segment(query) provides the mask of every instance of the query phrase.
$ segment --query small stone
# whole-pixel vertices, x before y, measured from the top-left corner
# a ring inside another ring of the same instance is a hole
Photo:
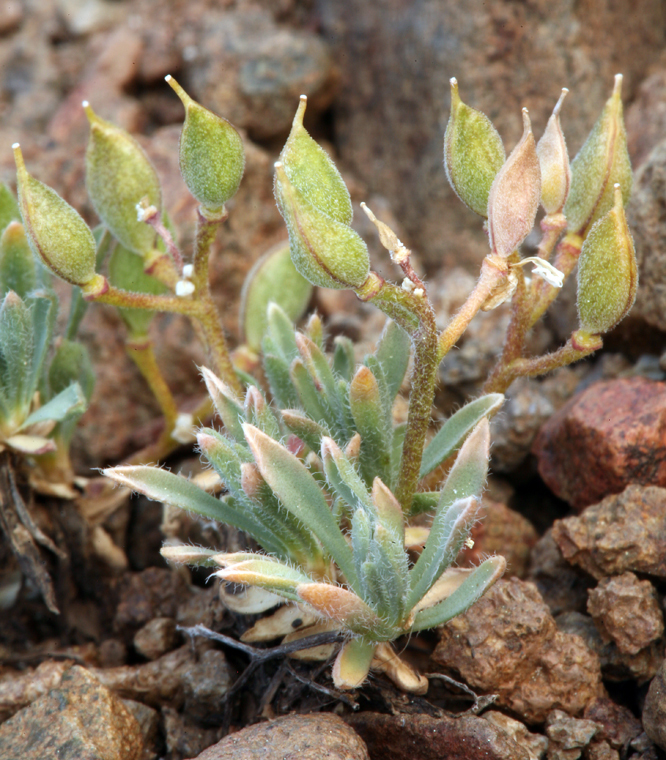
[[[139,724],[130,711],[87,670],[74,665],[62,678],[60,686],[41,697],[0,726],[0,756],[4,758],[21,758],[25,760],[43,760],[57,757],[63,760],[79,758],[87,760],[141,760],[143,745]]]
[[[33,668],[28,668],[20,673],[10,669],[4,668],[0,679],[0,722],[33,702],[51,690],[58,687],[64,674],[72,665],[72,661],[61,661],[48,660]]]
[[[607,697],[603,697],[593,701],[586,706],[583,717],[601,725],[602,727],[594,739],[607,741],[612,748],[625,750],[634,739],[640,735],[642,730],[640,722],[627,707],[617,704]]]
[[[483,718],[499,728],[519,745],[526,749],[530,760],[541,760],[544,756],[548,747],[548,738],[542,735],[529,732],[524,724],[499,712],[490,710],[483,713]]]
[[[127,660],[127,648],[123,642],[116,638],[105,639],[100,645],[98,652],[99,665],[103,668],[119,667],[125,664]]]
[[[648,737],[662,749],[666,751],[666,660],[651,682],[646,697],[642,717],[643,727]]]
[[[156,617],[165,617],[174,618],[180,601],[187,595],[187,585],[182,575],[170,570],[152,567],[139,573],[129,573],[122,579],[118,605],[114,622],[114,630],[121,632],[135,631]]]
[[[200,658],[196,664],[185,671],[183,679],[183,683],[185,694],[185,710],[193,716],[202,718],[220,711],[223,698],[234,681],[234,674],[221,650],[209,649],[201,654]]]
[[[436,718],[421,714],[407,714],[387,715],[370,712],[362,712],[356,715],[350,715],[345,718],[366,743],[371,757],[383,760],[441,760],[445,758],[449,760],[532,760],[529,750],[520,742],[513,739],[509,732],[487,719],[469,715],[452,718],[447,716]]]
[[[186,716],[169,707],[163,707],[162,712],[164,730],[166,737],[166,748],[168,757],[189,758],[194,758],[207,748],[219,741],[224,733],[223,729],[217,728],[203,728]]]
[[[598,580],[610,575],[617,575],[629,570],[666,579],[666,489],[661,488],[630,485],[621,494],[608,496],[599,503],[586,509],[581,515],[569,517],[555,522],[552,531],[553,537],[566,560],[584,570]]]
[[[160,716],[158,711],[140,702],[123,698],[122,702],[137,720],[143,741],[143,753],[140,760],[155,760],[158,754],[158,746],[160,726]]]
[[[620,755],[618,751],[614,749],[605,741],[594,741],[585,749],[584,754],[585,760],[620,760]]]
[[[634,655],[662,636],[664,629],[664,623],[655,588],[650,581],[640,581],[634,573],[626,572],[619,576],[602,579],[597,587],[589,592],[588,610],[594,619],[603,638],[615,641],[621,653]]]
[[[663,429],[666,424],[666,384],[641,377],[633,377],[594,384],[573,398],[542,427],[533,445],[533,451],[537,457],[539,472],[550,489],[559,497],[566,500],[578,511],[599,501],[607,495],[621,493],[628,484],[666,485],[666,448],[663,444]]]
[[[630,747],[640,754],[632,755],[631,760],[659,760],[660,756],[656,747],[646,733],[641,733],[636,739],[631,742]]]
[[[542,722],[552,709],[561,709],[572,715],[580,714],[588,702],[603,693],[599,660],[579,636],[560,632],[534,584],[512,578],[499,582],[465,613],[455,618],[440,630],[440,641],[432,657],[435,662],[460,673],[472,688],[498,695],[497,704],[514,712],[530,724]]]
[[[155,660],[175,648],[178,640],[178,635],[176,631],[176,623],[172,618],[166,617],[157,617],[147,623],[135,634],[133,642],[134,646],[138,653],[150,660]]]
[[[197,756],[194,760],[280,760],[293,757],[302,760],[369,760],[367,748],[361,738],[338,715],[326,714],[292,715],[247,727],[226,737]]]
[[[546,734],[552,743],[549,747],[549,758],[553,749],[572,750],[576,749],[581,750],[589,744],[592,739],[600,730],[601,726],[592,721],[572,718],[560,710],[554,710],[546,717]]]

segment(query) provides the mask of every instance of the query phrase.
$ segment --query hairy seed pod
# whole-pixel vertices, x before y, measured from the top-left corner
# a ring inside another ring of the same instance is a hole
[[[568,90],[564,88],[549,120],[545,131],[538,143],[536,149],[541,172],[541,203],[548,214],[561,213],[568,195],[571,181],[571,172],[566,143],[561,127],[559,115],[562,104]]]

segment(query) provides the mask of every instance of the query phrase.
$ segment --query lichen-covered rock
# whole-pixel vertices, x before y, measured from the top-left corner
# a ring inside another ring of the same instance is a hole
[[[599,660],[579,636],[559,632],[550,612],[533,584],[514,579],[500,581],[470,609],[440,629],[440,642],[431,658],[440,665],[459,672],[472,687],[486,693],[498,693],[497,704],[511,710],[530,723],[541,723],[552,709],[561,709],[571,715],[579,715],[589,701],[603,694]]]
[[[664,630],[663,614],[660,608],[655,588],[649,580],[640,581],[634,573],[626,572],[619,576],[602,579],[596,588],[589,591],[588,610],[594,619],[602,637],[608,641],[613,640],[622,653],[634,655],[661,637]]]
[[[630,485],[621,494],[608,496],[599,503],[587,508],[581,515],[569,517],[555,522],[552,531],[553,538],[567,561],[580,567],[598,580],[608,576],[630,571],[666,579],[666,489],[661,488]]]
[[[577,760],[582,754],[583,749],[588,745],[601,728],[601,725],[589,720],[572,718],[560,710],[553,710],[546,718],[546,734],[549,740],[548,753],[548,760]]]
[[[563,556],[553,537],[551,528],[538,540],[531,553],[528,579],[535,583],[544,601],[554,616],[564,612],[585,610],[588,597],[588,588],[593,584],[588,576],[576,567],[572,567]]]
[[[42,760],[55,757],[64,760],[141,760],[143,745],[139,724],[130,711],[86,669],[74,665],[62,678],[59,686],[41,697],[0,726],[0,757],[27,760]]]
[[[578,511],[610,494],[620,493],[631,483],[646,485],[666,485],[666,384],[641,377],[633,377],[594,384],[573,398],[542,427],[533,445],[541,476],[554,493],[567,501]]]
[[[362,712],[345,718],[367,744],[371,757],[383,760],[403,760],[408,757],[412,760],[468,760],[533,760],[527,747],[517,741],[506,731],[495,723],[475,716],[447,717],[436,718],[421,714],[407,714],[387,715],[370,712]]]
[[[291,757],[301,760],[319,760],[324,757],[333,760],[369,760],[368,751],[362,739],[338,716],[327,714],[292,715],[247,727],[226,737],[197,756],[195,760],[278,760]]]

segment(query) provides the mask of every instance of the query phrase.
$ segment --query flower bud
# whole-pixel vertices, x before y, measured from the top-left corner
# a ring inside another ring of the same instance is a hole
[[[488,199],[488,226],[490,246],[493,253],[505,257],[509,256],[522,242],[532,229],[538,208],[541,191],[541,177],[535,142],[527,109],[523,109],[523,136],[512,152],[493,182]]]
[[[142,258],[121,245],[117,245],[109,261],[109,279],[112,285],[118,288],[133,292],[159,295],[166,292],[167,288],[159,281],[145,272]],[[130,335],[134,338],[147,335],[149,326],[155,316],[155,312],[146,309],[120,308],[118,310],[129,331]]]
[[[301,317],[311,298],[312,286],[295,268],[291,260],[289,245],[280,243],[259,259],[246,277],[241,294],[240,322],[246,343],[249,347],[258,352],[267,327],[267,309],[270,302],[276,302],[292,321],[296,321]]]
[[[368,248],[358,234],[347,225],[332,218],[312,205],[294,184],[290,182],[283,164],[279,162],[275,164],[276,172],[275,191],[279,209],[285,221],[289,234],[292,260],[297,270],[313,285],[337,289],[352,289],[362,287],[370,273]]]
[[[276,164],[275,193],[279,209],[286,223],[289,234],[292,260],[298,271],[314,285],[338,289],[352,289],[361,287],[369,277],[369,255],[364,242],[349,226],[352,220],[352,207],[348,191],[337,169],[325,152],[309,135],[302,125],[307,99],[302,95],[290,135]]]
[[[34,178],[27,171],[19,144],[15,143],[13,147],[17,171],[17,180],[20,209],[29,245],[33,252],[41,258],[47,267],[63,280],[79,286],[92,285],[100,276],[95,274],[96,256],[96,244],[92,233],[81,216],[52,189]]]
[[[555,214],[561,212],[568,195],[571,182],[571,173],[568,154],[565,140],[561,127],[559,115],[564,98],[569,90],[564,88],[549,120],[545,131],[538,143],[536,149],[541,172],[541,202],[547,214]]]
[[[104,224],[124,247],[140,255],[148,253],[155,246],[155,233],[152,227],[137,218],[137,205],[145,199],[145,205],[161,210],[161,191],[158,177],[149,159],[137,141],[125,131],[96,115],[85,100],[83,105],[90,123],[90,137],[86,153],[86,180],[87,190],[95,210]]]
[[[219,211],[223,206],[237,191],[243,175],[245,163],[245,155],[240,135],[230,122],[223,118],[217,116],[193,100],[169,74],[165,79],[179,97],[185,108],[186,113],[180,140],[180,171],[190,192],[203,207],[211,212]]]
[[[614,90],[586,141],[572,163],[571,187],[564,211],[567,219],[568,231],[584,237],[593,224],[609,211],[614,203],[614,184],[619,183],[622,189],[623,201],[626,205],[631,193],[632,177],[630,160],[628,155],[621,97],[622,74],[615,77]]]
[[[616,184],[614,188],[614,205],[608,213],[593,225],[585,240],[581,251],[578,268],[578,295],[577,302],[581,331],[592,334],[600,334],[609,331],[625,317],[635,300],[638,280],[637,266],[633,241],[624,213],[623,196],[620,186]]]
[[[505,161],[505,150],[500,136],[488,118],[482,113],[463,103],[459,96],[457,80],[453,77],[450,81],[451,87],[451,112],[444,138],[444,165],[447,177],[455,193],[465,205],[483,217],[487,216],[489,192],[494,179]]]

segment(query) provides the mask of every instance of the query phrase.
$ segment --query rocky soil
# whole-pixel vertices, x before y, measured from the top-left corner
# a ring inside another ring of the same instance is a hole
[[[526,760],[656,760],[666,756],[666,671],[664,625],[666,582],[666,233],[666,7],[663,0],[637,0],[630,15],[620,3],[421,0],[0,0],[0,178],[13,185],[11,143],[20,140],[29,168],[95,222],[82,180],[87,124],[79,103],[88,98],[99,114],[138,135],[162,176],[166,204],[185,244],[191,239],[195,206],[178,175],[177,152],[181,107],[162,78],[170,72],[200,101],[242,129],[248,166],[213,258],[213,288],[232,342],[238,342],[238,299],[244,276],[258,256],[287,236],[272,195],[272,165],[286,136],[299,93],[309,95],[307,126],[336,156],[356,205],[365,199],[417,254],[442,325],[469,293],[486,244],[480,225],[453,197],[441,166],[442,137],[449,109],[448,78],[457,75],[463,97],[492,117],[510,150],[520,135],[520,106],[527,105],[539,134],[563,85],[571,89],[561,118],[574,155],[611,90],[613,73],[625,72],[626,129],[637,174],[629,213],[642,275],[636,310],[609,338],[603,354],[538,381],[517,381],[493,423],[492,476],[474,546],[458,558],[465,565],[495,551],[508,557],[508,573],[478,604],[443,628],[399,643],[407,659],[429,677],[430,687],[423,698],[402,694],[379,674],[353,694],[334,690],[327,665],[237,643],[257,618],[230,612],[204,573],[169,569],[158,554],[162,541],[173,538],[229,549],[245,547],[244,536],[118,492],[109,495],[95,479],[77,502],[34,496],[31,509],[62,555],[42,550],[44,566],[54,579],[59,615],[49,612],[36,589],[24,581],[10,550],[0,541],[0,758],[97,758],[108,760],[267,758]],[[82,329],[97,370],[96,395],[78,430],[73,454],[79,474],[129,457],[159,434],[159,412],[125,351],[122,324],[112,308],[89,308]],[[480,314],[441,368],[436,414],[445,416],[479,390],[500,349],[509,310]],[[196,366],[205,360],[188,322],[164,316],[153,325],[160,366],[182,409],[191,409],[204,397]],[[368,348],[381,330],[382,318],[346,292],[320,291],[313,298],[331,334],[346,334]],[[564,291],[559,309],[534,332],[532,349],[542,352],[557,345],[576,326],[574,296]],[[369,243],[376,267],[394,278],[362,213],[354,223]],[[201,469],[196,455],[184,446],[167,464],[192,475]],[[197,624],[221,634],[221,642],[197,635]],[[69,295],[62,287],[63,315]]]

